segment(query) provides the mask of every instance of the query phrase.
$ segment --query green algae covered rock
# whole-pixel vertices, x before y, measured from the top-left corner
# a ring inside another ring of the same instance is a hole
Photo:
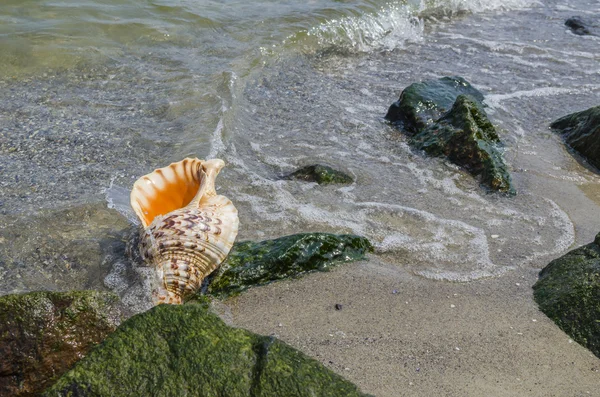
[[[551,124],[551,128],[562,134],[568,146],[587,159],[589,163],[600,169],[600,106],[596,106],[581,112],[574,113],[561,118],[555,121]]]
[[[353,235],[338,235],[326,233],[307,233],[287,236],[276,239],[259,242],[253,242],[249,241],[236,243],[223,264],[214,274],[208,288],[210,294],[220,297],[225,297],[237,294],[252,286],[263,285],[275,280],[299,276],[304,273],[317,270],[324,271],[336,263],[345,262],[362,259],[366,253],[372,251],[372,246],[366,238]]]
[[[481,184],[496,191],[512,194],[516,193],[501,152],[501,141],[483,109],[483,94],[473,87],[461,77],[445,77],[440,79],[412,84],[403,91],[398,101],[391,105],[385,118],[411,136],[409,143],[414,147],[434,156],[444,156],[454,163],[464,168],[475,176],[481,176]]]
[[[385,117],[389,121],[399,126],[410,134],[414,134],[431,124],[445,113],[450,110],[459,95],[468,95],[478,102],[483,102],[483,94],[472,86],[463,77],[453,76],[451,77],[444,77],[440,79],[421,82],[412,84],[402,91],[399,100],[391,105]]]
[[[460,165],[475,176],[481,175],[481,183],[494,190],[502,192],[515,193],[509,174],[499,149],[501,144],[498,136],[481,105],[465,95],[459,95],[450,110],[439,118],[436,122],[425,128],[411,138],[410,142],[415,148],[420,149],[433,156],[444,156],[454,163]]]
[[[284,179],[295,179],[310,182],[315,182],[321,185],[334,184],[348,184],[353,182],[353,178],[350,176],[342,172],[325,165],[316,164],[314,165],[306,166],[284,177]]]
[[[225,397],[250,396],[254,397],[271,396],[363,396],[356,387],[317,362],[274,338],[257,335],[245,330],[227,326],[215,315],[209,312],[205,305],[188,304],[184,305],[161,305],[129,319],[52,387],[43,396],[182,396]]]
[[[118,301],[117,296],[111,293],[95,291],[77,291],[68,293],[46,292],[35,292],[24,294],[0,296],[0,395],[23,396],[37,395],[110,333],[115,330],[121,318],[121,314],[116,305]]]
[[[534,286],[534,297],[540,309],[574,340],[591,350],[596,356],[600,357],[600,234],[598,234],[593,242],[569,252],[563,256],[551,262],[540,272],[539,279]]]

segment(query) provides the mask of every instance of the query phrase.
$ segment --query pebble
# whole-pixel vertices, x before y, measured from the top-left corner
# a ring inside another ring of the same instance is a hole
[[[336,303],[335,305],[335,309],[339,311],[341,311],[343,307],[342,304]]]

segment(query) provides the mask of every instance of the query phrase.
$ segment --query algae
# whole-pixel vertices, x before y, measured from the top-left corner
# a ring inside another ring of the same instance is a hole
[[[236,243],[222,265],[212,276],[208,288],[208,293],[221,298],[237,294],[253,286],[263,285],[275,280],[298,276],[311,271],[325,271],[337,263],[362,259],[366,253],[372,251],[372,246],[366,238],[353,235],[338,235],[326,233],[307,233],[287,236],[276,239],[259,242],[246,241]]]
[[[353,178],[350,176],[342,172],[325,165],[316,164],[304,167],[284,177],[284,179],[295,179],[310,182],[315,182],[320,185],[337,184],[348,184],[353,182]]]
[[[0,395],[27,396],[39,394],[94,346],[102,341],[107,335],[115,330],[122,316],[117,307],[118,297],[112,293],[95,291],[74,291],[61,293],[53,292],[37,292],[0,296],[0,376]]]
[[[540,272],[539,279],[533,287],[534,291],[534,297],[540,309],[574,340],[592,351],[596,356],[600,357],[600,232],[596,237],[594,242],[578,248],[551,262]]]
[[[161,305],[127,320],[97,348],[65,374],[55,385],[45,392],[44,396],[180,396],[226,397],[247,396],[364,396],[355,386],[319,363],[274,338],[257,335],[245,330],[227,326],[215,315],[209,312],[205,305],[187,304],[183,305]]]

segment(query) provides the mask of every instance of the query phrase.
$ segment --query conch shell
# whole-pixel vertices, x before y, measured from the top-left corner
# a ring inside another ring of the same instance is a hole
[[[143,260],[156,268],[159,284],[157,290],[153,292],[155,303],[165,303],[180,304],[186,297],[195,293],[200,287],[203,279],[219,266],[228,254],[237,235],[239,222],[237,210],[229,199],[215,192],[215,178],[225,164],[221,159],[203,160],[187,158],[141,177],[134,184],[130,198],[131,206],[141,221],[144,228],[140,237],[140,252]]]

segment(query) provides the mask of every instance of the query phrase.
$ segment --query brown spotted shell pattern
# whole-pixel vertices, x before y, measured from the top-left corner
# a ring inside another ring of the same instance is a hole
[[[199,289],[203,279],[218,267],[228,254],[236,238],[239,224],[237,210],[229,199],[215,192],[215,178],[225,163],[221,159],[203,160],[187,158],[141,177],[135,182],[131,195],[131,206],[141,221],[144,228],[141,233],[140,244],[140,252],[144,261],[155,268],[159,284],[153,294],[156,303],[180,304]]]

